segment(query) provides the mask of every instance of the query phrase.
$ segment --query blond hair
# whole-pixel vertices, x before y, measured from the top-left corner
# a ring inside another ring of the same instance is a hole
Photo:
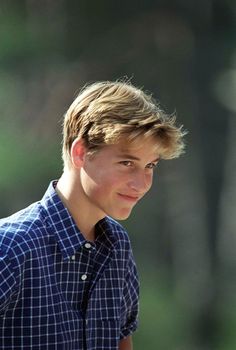
[[[145,93],[141,89],[134,87],[130,82],[116,81],[114,82],[108,81],[98,82],[84,88],[72,103],[65,115],[63,130],[63,160],[65,165],[70,163],[70,152],[73,141],[78,137],[82,139],[88,151],[93,152],[105,145],[116,143],[124,139],[128,142],[134,141],[140,137],[152,137],[157,142],[158,152],[163,159],[169,159],[178,157],[184,151],[184,146],[183,137],[185,133],[182,128],[175,125],[175,116],[167,116],[151,96]]]

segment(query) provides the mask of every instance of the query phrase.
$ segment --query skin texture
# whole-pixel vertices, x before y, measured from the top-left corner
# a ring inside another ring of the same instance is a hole
[[[148,192],[151,187],[153,178],[153,171],[158,162],[159,158],[154,140],[150,139],[146,140],[140,139],[135,143],[127,145],[124,141],[114,145],[109,145],[105,146],[92,155],[88,153],[81,140],[76,139],[73,144],[71,150],[71,159],[72,165],[65,168],[63,173],[58,182],[56,190],[58,194],[70,212],[80,230],[86,239],[92,241],[95,239],[95,227],[96,223],[107,215],[119,220],[123,220],[128,218],[135,204]],[[132,339],[131,336],[120,341],[120,350],[132,350]]]
[[[132,339],[132,337],[130,336],[127,337],[121,340],[119,346],[119,350],[133,350]]]

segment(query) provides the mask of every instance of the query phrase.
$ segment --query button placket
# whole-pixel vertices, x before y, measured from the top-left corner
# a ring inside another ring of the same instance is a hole
[[[85,281],[87,278],[87,276],[88,275],[84,274],[81,276],[81,280]]]
[[[84,246],[85,246],[86,249],[89,249],[93,246],[88,242],[86,242]]]
[[[84,245],[83,245],[86,250],[89,254],[89,256],[87,255],[88,261],[88,265],[89,267],[91,256],[92,252],[94,253],[95,248],[93,246],[90,242],[85,242]],[[88,279],[89,273],[88,271],[85,271],[80,277],[81,280],[85,282]],[[73,255],[71,258],[73,259]]]

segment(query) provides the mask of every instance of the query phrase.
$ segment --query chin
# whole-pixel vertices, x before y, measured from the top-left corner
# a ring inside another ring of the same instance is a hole
[[[125,212],[127,213],[118,214],[110,215],[113,219],[122,221],[123,220],[129,219],[127,218],[130,216],[131,212],[131,210],[129,213]]]

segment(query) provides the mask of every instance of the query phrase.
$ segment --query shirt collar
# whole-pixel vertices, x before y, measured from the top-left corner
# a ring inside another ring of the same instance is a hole
[[[56,180],[51,182],[40,203],[46,212],[45,215],[45,219],[49,230],[54,234],[59,247],[64,259],[68,259],[72,256],[87,242],[83,235],[77,226],[67,208],[66,208],[55,190],[57,182]],[[108,217],[105,217],[97,223],[98,226],[101,232],[101,236],[100,237],[104,244],[106,244],[109,249],[112,249],[117,241],[117,237],[114,233],[114,229],[112,223],[112,219]]]
[[[106,241],[107,246],[111,249],[114,248],[114,247],[117,242],[117,236],[115,233],[115,227],[113,227],[112,222],[113,220],[109,217],[107,216],[102,219],[96,224],[98,231],[99,233],[100,231],[100,237],[97,237],[97,240],[101,240],[104,238]]]
[[[41,206],[45,209],[46,213],[46,222],[49,227],[49,229],[55,236],[64,259],[68,259],[75,254],[80,247],[85,244],[86,240],[78,228],[68,210],[64,205],[57,193],[56,194],[55,188],[57,181],[52,181],[49,186],[41,201]]]

